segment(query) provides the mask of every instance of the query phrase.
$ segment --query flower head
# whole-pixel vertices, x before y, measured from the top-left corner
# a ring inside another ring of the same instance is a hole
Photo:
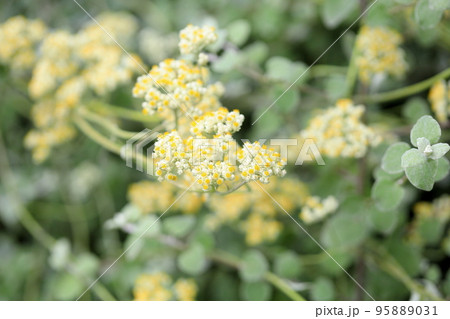
[[[201,51],[208,45],[214,43],[217,39],[217,35],[214,27],[210,26],[200,27],[189,24],[185,29],[181,30],[179,36],[180,36],[179,49],[182,54],[197,54]]]
[[[309,125],[301,134],[301,138],[312,138],[318,147],[321,154],[331,157],[348,157],[359,158],[365,155],[369,146],[376,146],[380,141],[380,137],[370,128],[365,125],[360,121],[365,108],[361,105],[354,106],[351,100],[339,100],[335,107],[330,108],[310,121]]]
[[[338,206],[338,202],[335,197],[329,196],[323,200],[316,196],[312,196],[307,198],[305,204],[302,208],[300,215],[300,217],[305,223],[309,224],[317,222],[323,219],[328,215],[335,211]]]
[[[246,181],[259,181],[263,183],[268,183],[271,176],[284,176],[286,172],[284,168],[286,164],[286,159],[281,159],[279,154],[272,149],[268,149],[265,145],[261,145],[257,142],[251,143],[245,141],[243,148],[238,153],[237,157],[240,163],[239,170],[242,178]]]
[[[244,120],[244,116],[240,114],[238,110],[234,110],[230,113],[227,108],[221,107],[218,111],[212,112],[208,112],[204,114],[200,117],[193,121],[191,125],[191,133],[196,135],[211,136],[221,136],[225,134],[232,134],[240,130],[241,127]]]
[[[446,83],[444,79],[435,83],[431,88],[429,92],[428,98],[431,104],[431,108],[435,114],[438,121],[442,123],[446,122],[448,117],[450,113],[450,82]]]
[[[402,76],[406,72],[407,68],[404,51],[399,47],[402,42],[402,37],[397,31],[382,27],[373,27],[363,26],[360,31],[356,41],[356,46],[359,52],[359,55],[356,61],[361,79],[364,83],[369,83],[374,75],[379,74],[386,74],[398,77]]]

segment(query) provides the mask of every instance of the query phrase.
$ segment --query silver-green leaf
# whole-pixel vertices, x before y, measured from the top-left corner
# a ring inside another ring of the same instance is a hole
[[[403,171],[401,164],[401,158],[404,153],[410,149],[410,147],[407,143],[403,142],[399,142],[392,145],[387,149],[382,159],[381,168],[388,173],[393,174],[399,173]]]
[[[417,147],[417,140],[422,137],[427,138],[431,144],[437,143],[441,135],[441,129],[438,122],[432,117],[427,115],[421,117],[413,127],[410,134],[411,144]]]

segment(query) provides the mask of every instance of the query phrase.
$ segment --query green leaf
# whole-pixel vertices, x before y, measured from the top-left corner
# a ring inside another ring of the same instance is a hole
[[[280,97],[276,103],[276,105],[277,109],[283,113],[288,113],[294,109],[298,106],[300,99],[300,95],[298,91],[296,90],[290,90],[284,93],[285,89],[285,87],[281,88],[276,87],[273,91],[272,93],[273,95],[272,100],[274,100]]]
[[[260,282],[242,282],[240,288],[241,295],[244,300],[251,301],[265,301],[270,299],[272,291],[272,287],[266,282],[258,281]]]
[[[98,270],[100,265],[100,261],[96,255],[88,253],[83,253],[78,255],[77,255],[74,262],[75,266],[75,267],[79,273],[83,274],[86,278],[93,277],[94,277]]]
[[[301,78],[295,83],[298,84],[303,83],[307,79],[308,75],[306,71],[307,69],[306,65],[301,62],[293,62],[283,57],[276,56],[270,58],[266,63],[266,70],[267,76],[275,80],[284,81],[291,84],[295,81],[301,76]]]
[[[435,181],[437,182],[442,180],[443,179],[448,175],[450,168],[450,162],[446,157],[442,157],[437,161],[438,163],[437,172],[435,177]]]
[[[372,227],[376,230],[384,234],[390,234],[395,228],[398,222],[398,214],[396,211],[392,211],[384,212],[379,210],[374,204],[369,211],[369,217]]]
[[[401,160],[401,165],[404,170],[408,167],[412,167],[423,164],[423,163],[427,160],[424,154],[417,149],[410,149],[403,154]]]
[[[185,215],[181,215],[179,216],[175,216],[166,218],[163,222],[163,230],[168,234],[177,237],[183,237],[187,235],[193,228],[197,219],[193,216]]]
[[[333,300],[335,295],[334,291],[334,287],[332,282],[329,278],[323,277],[316,279],[311,288],[311,296],[312,300],[319,301],[328,301]]]
[[[385,171],[391,174],[401,173],[403,170],[401,163],[402,156],[406,151],[410,149],[410,147],[407,143],[403,142],[399,142],[392,145],[387,149],[382,159],[381,167]]]
[[[57,276],[54,282],[51,290],[53,295],[55,299],[60,300],[73,300],[77,298],[82,293],[85,288],[85,283],[78,278],[70,274],[66,273],[62,273]]]
[[[323,23],[329,28],[334,28],[336,27],[353,13],[357,8],[358,10],[359,4],[358,0],[325,0],[322,5],[321,15]]]
[[[405,118],[407,118],[409,123],[416,123],[419,118],[425,115],[429,115],[430,114],[429,109],[429,107],[426,101],[422,98],[421,98],[415,97],[417,98],[410,99],[404,106],[402,110],[402,113]]]
[[[387,248],[390,254],[404,269],[410,276],[415,276],[419,273],[420,269],[421,255],[419,250],[414,246],[398,240],[392,240],[386,244],[386,248]]]
[[[194,244],[179,255],[177,261],[178,266],[180,270],[187,274],[192,275],[198,275],[205,271],[207,264],[207,262],[204,250],[202,246],[198,244]]]
[[[378,168],[375,168],[373,175],[376,180],[381,179],[397,180],[403,176],[404,174],[403,169],[400,173],[392,174],[391,174],[387,172],[380,167],[376,167]]]
[[[278,275],[285,278],[296,278],[301,272],[301,264],[298,256],[294,252],[290,251],[286,251],[278,255],[275,259],[274,268],[274,272]]]
[[[227,50],[217,61],[213,62],[211,68],[212,66],[213,71],[220,73],[225,73],[229,72],[238,65],[240,64],[243,59],[243,57],[239,52],[231,50]]]
[[[425,274],[425,278],[435,283],[439,283],[440,279],[441,281],[442,273],[440,269],[437,265],[431,265],[428,269]]]
[[[437,10],[442,10],[449,9],[450,7],[450,2],[447,0],[431,0],[429,4],[432,9]]]
[[[415,10],[415,20],[418,25],[423,29],[430,29],[435,27],[440,21],[444,10],[438,6],[433,5],[434,0],[419,0],[416,5]]]
[[[420,235],[424,240],[426,244],[437,244],[440,240],[443,234],[445,229],[445,225],[437,218],[426,218],[419,221],[418,226],[418,231]]]
[[[404,196],[405,192],[403,188],[395,181],[385,179],[381,179],[376,181],[372,188],[372,192],[371,193],[377,207],[379,209],[383,211],[390,211],[398,207],[402,200]]]
[[[261,41],[258,41],[246,46],[243,50],[242,52],[244,55],[246,59],[246,63],[249,63],[258,65],[264,62],[266,59],[269,53],[269,49],[267,44]]]
[[[410,182],[417,188],[428,191],[432,189],[434,184],[437,171],[437,161],[433,160],[427,160],[424,154],[420,152],[416,149],[412,149],[404,153],[402,157],[402,166],[404,169],[407,177]]]
[[[246,42],[250,34],[251,28],[250,29],[250,25],[246,20],[240,19],[242,20],[237,20],[228,25],[227,30],[228,37],[230,41],[238,46],[240,46]]]
[[[438,122],[432,117],[427,115],[420,118],[416,123],[412,129],[410,135],[411,144],[417,147],[417,138],[423,137],[427,138],[431,144],[437,143],[441,135],[441,129]]]
[[[327,78],[325,79],[325,83],[324,83],[327,94],[330,98],[332,100],[336,100],[345,96],[345,78],[347,78],[343,75],[336,74],[332,74]]]
[[[245,253],[242,259],[242,265],[239,271],[241,278],[245,281],[251,282],[255,282],[263,279],[264,274],[268,271],[268,263],[266,259],[262,253],[256,250],[250,250]]]
[[[196,232],[192,239],[192,242],[198,243],[200,245],[204,248],[205,252],[209,252],[213,250],[214,248],[215,243],[214,241],[214,237],[212,233],[208,231],[200,230],[202,231],[196,231]]]
[[[449,144],[445,143],[439,143],[431,146],[432,152],[430,156],[431,159],[437,160],[443,157],[450,149],[450,148]]]
[[[363,216],[359,214],[337,214],[328,220],[322,230],[321,238],[325,246],[333,248],[333,247],[346,248],[355,247],[365,239],[368,235],[367,226]]]

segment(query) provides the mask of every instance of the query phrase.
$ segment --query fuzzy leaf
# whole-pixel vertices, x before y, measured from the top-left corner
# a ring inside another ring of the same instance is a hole
[[[430,158],[436,160],[442,158],[450,149],[450,148],[449,144],[445,143],[439,143],[431,146],[433,152],[432,153],[430,156]]]
[[[408,179],[415,187],[422,190],[429,191],[432,189],[434,184],[438,166],[436,160],[425,160],[414,166],[409,166],[405,168],[405,172]],[[403,156],[402,161],[403,163]]]
[[[394,181],[390,180],[385,180],[381,179],[376,181],[372,189],[372,197],[374,200],[377,207],[378,208],[383,211],[389,211],[395,209],[401,202],[403,198],[404,194],[404,189],[398,184]]]
[[[325,0],[322,6],[321,16],[324,24],[329,28],[335,28],[348,17],[352,12],[358,8],[358,0]]]
[[[443,14],[444,9],[440,6],[433,5],[433,1],[434,2],[438,0],[419,0],[416,5],[415,10],[415,20],[418,25],[423,29],[430,29],[435,27],[440,21]]]
[[[403,169],[405,169],[409,167],[413,167],[419,165],[423,163],[427,160],[424,154],[417,149],[410,149],[403,154],[401,158],[401,165]]]
[[[429,141],[431,145],[437,143],[441,135],[441,129],[438,122],[432,117],[428,115],[421,117],[417,122],[412,129],[410,134],[411,144],[417,147],[417,139],[421,137],[426,137]]]
[[[392,145],[387,149],[382,159],[381,167],[385,171],[391,174],[399,173],[403,171],[401,164],[401,158],[404,153],[410,149],[410,146],[406,143],[400,142]]]
[[[270,299],[272,291],[272,287],[267,283],[263,281],[256,282],[242,282],[240,289],[241,294],[244,300],[251,301],[265,301]]]
[[[266,259],[263,254],[256,250],[250,250],[245,253],[242,260],[242,266],[239,271],[241,277],[244,281],[253,282],[261,280],[268,269],[268,263]]]
[[[203,247],[197,244],[194,244],[186,250],[179,255],[177,262],[178,262],[178,266],[180,270],[190,275],[197,275],[203,272],[206,268],[207,264]]]
[[[438,165],[437,172],[435,177],[435,181],[437,182],[443,179],[448,175],[450,167],[450,161],[445,157],[441,157],[441,158],[437,160]]]
[[[227,32],[229,40],[233,43],[239,46],[240,46],[246,42],[250,34],[251,28],[250,29],[250,24],[245,20],[239,20],[232,22],[227,28]]]

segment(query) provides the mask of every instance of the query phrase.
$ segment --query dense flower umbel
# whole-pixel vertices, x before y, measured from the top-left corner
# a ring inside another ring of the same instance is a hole
[[[244,115],[240,114],[238,110],[234,110],[230,113],[227,108],[221,107],[218,111],[212,112],[208,112],[204,114],[193,122],[192,123],[191,133],[197,135],[209,136],[213,136],[217,135],[221,136],[225,134],[232,134],[240,130],[241,127],[244,120]]]
[[[317,196],[312,196],[307,198],[305,204],[302,208],[300,215],[300,217],[305,223],[309,224],[317,222],[323,219],[328,215],[332,213],[337,209],[338,205],[338,201],[332,196],[330,196],[322,200]]]
[[[450,82],[446,83],[445,79],[435,83],[431,88],[429,92],[428,98],[431,104],[431,108],[435,114],[438,121],[442,123],[446,122],[450,113]]]
[[[404,51],[399,47],[402,42],[402,37],[397,31],[382,27],[373,27],[363,26],[361,29],[356,41],[356,46],[359,52],[356,62],[357,64],[361,81],[368,84],[374,76],[378,74],[385,75],[391,75],[397,77],[403,76],[407,69]]]
[[[133,91],[133,95],[144,98],[143,107],[145,113],[157,113],[177,130],[159,135],[154,147],[153,155],[155,172],[159,180],[177,181],[181,175],[186,180],[197,183],[197,188],[207,191],[216,191],[221,187],[226,190],[237,184],[253,181],[268,183],[270,176],[284,176],[286,160],[280,158],[279,154],[258,144],[245,143],[244,148],[240,149],[231,135],[241,129],[245,117],[236,110],[230,111],[220,104],[219,97],[225,92],[221,83],[207,84],[209,70],[197,61],[168,59],[151,68],[149,74],[139,77]],[[214,29],[209,27],[201,28],[189,26],[179,34],[181,53],[200,53],[200,57],[204,57],[200,51],[207,45],[215,41],[217,37],[212,35]],[[186,130],[186,123],[191,125]]]
[[[38,20],[29,20],[22,16],[17,16],[9,19],[0,26],[0,63],[9,64],[12,70],[22,70],[31,68],[35,62],[36,58],[36,51],[38,43],[46,36],[47,29],[43,22]]]
[[[122,43],[128,39],[136,32],[137,24],[135,20],[131,15],[124,13],[104,13],[95,18],[103,26],[103,30],[95,23],[90,22],[77,33],[72,33],[65,31],[49,31],[41,21],[29,20],[20,16],[11,18],[0,26],[0,63],[8,63],[12,69],[32,69],[32,76],[28,85],[28,90],[31,98],[37,101],[32,110],[32,116],[36,129],[30,131],[25,140],[26,147],[32,149],[34,160],[40,162],[46,159],[52,147],[66,142],[74,136],[75,132],[71,124],[71,110],[79,104],[84,96],[88,94],[104,95],[114,90],[120,85],[130,81],[134,73],[140,70],[138,57],[134,55],[128,56],[111,38],[117,39]]]
[[[201,52],[207,45],[214,43],[217,39],[217,35],[214,27],[210,26],[200,27],[189,24],[187,27],[180,31],[180,35],[179,49],[182,54],[197,54]]]
[[[370,128],[365,125],[361,122],[361,117],[364,111],[364,106],[360,105],[354,106],[351,100],[339,100],[335,107],[330,108],[310,121],[309,125],[301,134],[301,138],[312,138],[318,147],[321,154],[330,157],[348,157],[359,158],[365,155],[369,146],[376,146],[380,141],[380,137]]]
[[[245,142],[243,148],[238,153],[237,158],[240,163],[239,170],[241,173],[241,177],[246,181],[259,181],[263,183],[268,183],[271,176],[284,176],[286,172],[283,167],[286,165],[286,159],[281,159],[280,154],[272,149],[268,149],[266,145],[260,145],[258,141],[252,144],[248,142]]]
[[[166,301],[170,300],[191,301],[195,299],[198,289],[194,280],[181,278],[174,283],[171,277],[167,274],[163,272],[157,272],[150,274],[144,274],[139,276],[136,281],[133,291],[135,301]]]

